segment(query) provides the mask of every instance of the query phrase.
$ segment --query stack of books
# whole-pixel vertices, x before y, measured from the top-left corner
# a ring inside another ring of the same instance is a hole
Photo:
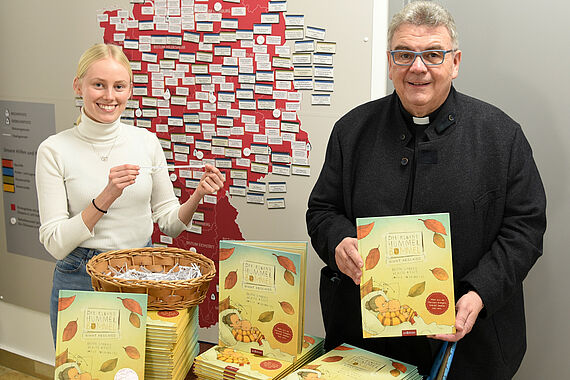
[[[242,379],[246,380],[269,379],[281,379],[289,373],[321,355],[323,351],[323,339],[304,334],[306,259],[308,242],[220,241],[219,262],[219,344],[195,358],[194,371],[199,379]]]
[[[146,325],[147,329],[146,344],[145,379],[149,380],[160,379],[184,379],[190,368],[194,359],[199,354],[198,333],[198,307],[193,307],[188,309],[174,310],[148,311]]]
[[[419,374],[416,366],[391,359],[347,344],[343,344],[325,354],[291,373],[282,379],[285,380],[312,379],[341,380],[349,379],[368,380],[380,380],[384,379],[409,380],[420,380],[425,378]]]
[[[297,369],[303,366],[323,354],[323,347],[324,339],[305,334],[303,348],[301,354],[292,362],[264,356],[255,355],[251,353],[238,351],[228,347],[216,346],[196,357],[193,369],[198,379],[211,380],[233,379],[240,380],[252,380],[281,379]]]

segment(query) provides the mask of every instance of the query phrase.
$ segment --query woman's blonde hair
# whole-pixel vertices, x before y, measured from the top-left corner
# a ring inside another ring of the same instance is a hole
[[[133,75],[130,63],[128,59],[119,46],[111,44],[98,43],[94,45],[85,51],[80,58],[79,61],[76,74],[76,79],[81,80],[85,75],[92,64],[99,60],[109,58],[109,57],[114,59],[125,67],[129,74],[130,80],[132,83]],[[76,121],[77,126],[81,121],[81,114]]]

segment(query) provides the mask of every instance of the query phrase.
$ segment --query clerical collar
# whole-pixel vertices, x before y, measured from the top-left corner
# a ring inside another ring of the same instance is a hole
[[[428,125],[430,122],[430,118],[429,116],[421,117],[416,117],[412,116],[412,122],[417,125]]]
[[[437,121],[436,119],[445,102],[438,108],[431,113],[423,117],[415,117],[405,109],[399,97],[398,98],[398,102],[401,113],[406,123],[410,127],[420,127],[427,128],[431,122]]]

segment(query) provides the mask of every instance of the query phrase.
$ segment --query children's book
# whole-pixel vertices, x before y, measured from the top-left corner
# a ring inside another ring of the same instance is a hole
[[[285,361],[256,355],[246,352],[240,352],[228,347],[219,346],[215,346],[201,354],[195,359],[194,370],[199,379],[205,378],[216,379],[245,379],[258,380],[279,379],[285,376],[292,371],[323,354],[324,339],[309,335],[304,335],[303,348],[301,354],[297,356],[297,360],[293,362]]]
[[[305,282],[307,242],[222,241],[220,243],[219,266],[219,345],[231,348],[235,350],[292,362],[302,349],[303,337]]]
[[[423,379],[415,366],[388,358],[347,344],[343,344],[296,370],[282,379],[287,380],[313,379],[328,380],[344,380],[348,379],[369,380],[395,379],[398,380],[418,380]]]
[[[360,289],[363,338],[375,337],[406,336],[442,334],[450,334],[455,332],[455,317],[452,256],[450,222],[448,213],[361,218],[357,218],[357,235],[359,252],[364,262],[362,273]]]
[[[145,347],[147,311],[147,294],[141,294],[61,290],[59,296],[56,350],[55,378],[75,378],[74,376],[88,377],[101,380],[110,379],[144,379]]]

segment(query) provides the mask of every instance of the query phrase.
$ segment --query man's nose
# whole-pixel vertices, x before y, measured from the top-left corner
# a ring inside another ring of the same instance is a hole
[[[427,67],[423,61],[420,55],[416,55],[409,69],[418,72],[420,72],[427,71]]]

